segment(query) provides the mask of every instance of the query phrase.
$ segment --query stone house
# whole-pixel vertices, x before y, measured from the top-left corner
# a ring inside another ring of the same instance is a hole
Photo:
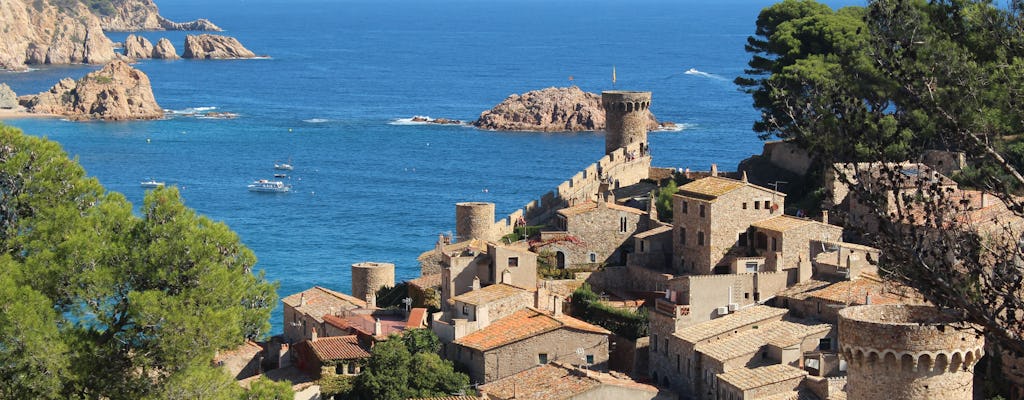
[[[296,367],[317,379],[335,375],[357,375],[362,372],[363,364],[371,355],[367,345],[354,335],[347,336],[317,337],[299,343],[295,346],[296,358]]]
[[[606,370],[609,355],[608,350],[610,332],[601,327],[590,324],[559,312],[549,313],[530,307],[516,311],[512,314],[496,320],[482,329],[457,339],[446,346],[447,358],[465,367],[469,372],[471,380],[478,383],[487,383],[554,361],[582,363],[596,370]]]
[[[512,314],[519,310],[536,304],[535,292],[526,290],[505,284],[496,284],[455,296],[443,311],[434,314],[433,322],[430,327],[443,343],[449,343],[484,328],[493,322]]]
[[[841,241],[843,231],[841,227],[813,220],[785,215],[779,215],[774,217],[756,222],[751,225],[752,236],[747,247],[752,248],[757,255],[764,258],[765,268],[772,271],[795,270],[801,261],[810,261],[812,241],[823,241],[836,242]],[[797,283],[795,274],[789,283]],[[750,267],[746,267],[745,272],[753,272]]]
[[[616,204],[607,191],[604,199],[589,201],[558,210],[553,223],[559,231],[541,233],[541,244],[533,247],[536,252],[549,251],[554,254],[557,268],[594,267],[604,265],[625,265],[627,254],[632,251],[632,236],[639,231],[646,230],[646,212],[635,208]]]
[[[535,289],[537,285],[537,255],[526,248],[524,244],[503,245],[474,241],[475,243],[460,251],[442,254],[441,285],[441,300],[442,310],[452,298],[489,284],[505,283],[527,289]]]
[[[796,316],[837,324],[839,311],[850,306],[873,304],[879,305],[902,304],[924,304],[923,296],[911,288],[887,281],[872,273],[864,273],[854,279],[832,282],[812,280],[796,285],[782,292],[773,300],[775,304],[788,308]]]
[[[262,370],[261,364],[264,357],[264,349],[258,343],[246,339],[243,343],[234,349],[218,351],[213,360],[214,364],[224,368],[236,381],[260,374]]]
[[[770,398],[782,394],[796,394],[800,392],[804,379],[809,375],[806,371],[784,364],[776,364],[749,369],[741,368],[718,375],[718,388],[717,399],[728,400],[749,400]],[[791,398],[799,398],[795,396]]]
[[[728,271],[730,257],[746,255],[749,228],[752,224],[782,214],[786,194],[748,183],[745,179],[737,180],[716,176],[710,176],[683,185],[673,197],[673,225],[675,230],[673,241],[674,256],[673,265],[677,273],[708,274]],[[740,254],[731,253],[738,246],[745,250]]]
[[[578,368],[569,363],[550,362],[480,386],[480,390],[488,398],[495,400],[663,400],[677,399],[675,394],[663,391],[654,386],[637,382],[627,377],[596,371]]]
[[[294,343],[312,338],[314,329],[321,333],[328,330],[323,318],[326,315],[333,315],[345,311],[360,308],[367,308],[367,302],[349,295],[321,287],[317,286],[302,292],[290,295],[282,299],[283,307],[284,336],[287,343]]]
[[[385,340],[392,334],[402,335],[406,331],[412,329],[422,329],[427,327],[427,313],[425,308],[414,308],[407,312],[403,310],[382,310],[360,309],[347,311],[336,315],[327,315],[323,317],[326,329],[322,336],[340,336],[355,335],[366,344]]]

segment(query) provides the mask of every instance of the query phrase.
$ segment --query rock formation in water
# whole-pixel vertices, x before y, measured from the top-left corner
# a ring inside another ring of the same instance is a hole
[[[181,23],[174,22],[159,15],[159,9],[152,0],[109,0],[107,4],[93,11],[100,19],[104,31],[140,31],[175,30],[220,31],[221,29],[208,20],[204,19]]]
[[[63,8],[50,3],[53,0],[0,0],[0,26],[4,27],[3,38],[0,42],[0,68],[11,70],[23,70],[27,68],[26,64],[40,64],[105,63],[116,58],[112,43],[103,33],[99,20],[88,7],[78,2],[72,2]]]
[[[163,109],[156,103],[148,76],[119,59],[107,64],[100,70],[88,74],[77,82],[69,78],[63,79],[48,91],[35,95],[21,97],[20,102],[28,112],[61,115],[73,120],[126,120],[155,119],[164,117]]]
[[[19,107],[18,99],[14,91],[7,85],[3,83],[0,83],[0,109],[13,109]]]
[[[187,35],[182,57],[190,59],[223,59],[252,58],[256,56],[253,52],[247,49],[235,38],[226,36],[207,34],[200,35]]]
[[[157,59],[178,59],[179,57],[174,46],[169,39],[165,38],[161,38],[157,43],[152,53],[152,58]]]
[[[554,132],[577,131],[594,131],[603,130],[605,125],[605,116],[600,95],[583,91],[575,86],[564,88],[550,88],[528,92],[521,95],[513,94],[492,109],[483,112],[473,125],[482,129],[510,131],[533,131]],[[650,130],[659,129],[659,124],[650,113]]]
[[[154,52],[154,48],[151,42],[144,37],[133,35],[128,35],[123,46],[125,56],[134,59],[147,59],[152,57]]]

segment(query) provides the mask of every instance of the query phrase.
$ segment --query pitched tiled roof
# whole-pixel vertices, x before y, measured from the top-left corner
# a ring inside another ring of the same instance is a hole
[[[751,369],[745,368],[740,368],[717,375],[718,379],[727,383],[741,390],[749,390],[769,385],[803,377],[809,374],[805,371],[788,365],[780,364],[775,364]],[[796,391],[794,394],[794,398],[796,398]]]
[[[338,292],[318,286],[299,293],[293,294],[282,299],[283,303],[294,308],[297,312],[311,316],[319,322],[323,322],[322,315],[331,314],[340,311],[366,307],[366,302],[349,295]],[[304,300],[305,304],[301,304]]]
[[[372,355],[359,344],[358,338],[353,334],[348,336],[336,336],[319,338],[306,342],[320,361],[352,359],[368,358]]]
[[[781,215],[753,223],[751,226],[762,229],[777,232],[785,232],[794,229],[804,227],[808,225],[821,223],[820,222],[804,218],[799,218],[787,215]]]
[[[424,324],[426,321],[427,308],[412,308],[409,314],[405,327],[407,329],[411,329],[425,327]]]
[[[788,337],[804,338],[812,334],[822,333],[831,329],[831,325],[827,324],[809,325],[787,321],[775,321],[760,326],[756,329],[751,329],[717,341],[696,345],[695,350],[707,356],[720,361],[731,360],[738,357],[748,356],[756,352],[770,342],[779,338]]]
[[[496,321],[484,328],[463,337],[455,341],[457,344],[482,351],[486,351],[541,334],[563,328],[567,328],[600,334],[609,334],[610,332],[604,329],[566,315],[555,317],[533,308],[526,308]]]
[[[404,317],[390,314],[375,313],[371,314],[358,314],[342,316],[325,315],[323,318],[325,322],[340,329],[360,333],[364,335],[385,338],[392,334],[402,334],[406,327],[407,321]],[[381,335],[375,335],[375,324],[379,320],[381,324]]]
[[[479,305],[488,303],[500,299],[502,299],[526,292],[526,290],[502,283],[498,283],[479,289],[470,291],[458,296],[453,297],[451,300],[468,304]]]
[[[784,309],[760,305],[756,305],[716,319],[678,330],[674,335],[679,338],[691,343],[696,343],[737,329],[744,326],[756,323],[761,321],[780,317],[786,314],[788,310]]]
[[[674,228],[670,225],[663,225],[634,235],[634,237],[639,238],[644,238],[670,231]]]
[[[806,298],[813,298],[846,305],[865,305],[869,292],[871,296],[871,304],[917,304],[922,302],[920,295],[911,288],[892,282],[884,281],[876,275],[870,274],[861,274],[859,278],[852,280],[838,282],[807,294]]]
[[[832,282],[810,279],[796,284],[779,292],[776,296],[779,297],[785,297],[800,300],[806,299],[811,293],[826,287],[832,284]]]
[[[439,287],[441,284],[441,274],[434,274],[424,275],[418,278],[407,281],[408,284],[421,288],[426,288]]]
[[[571,398],[584,393],[599,386],[600,382],[574,370],[573,368],[553,363],[535,367],[481,386],[480,390],[495,399],[538,400],[558,400]]]
[[[573,216],[586,213],[598,209],[598,204],[592,201],[588,201],[571,207],[561,209],[557,211],[560,214],[567,216]],[[635,208],[619,205],[614,203],[606,202],[605,206],[609,209],[628,212],[636,214],[643,214],[646,212]]]
[[[744,182],[726,178],[710,176],[691,182],[679,187],[678,193],[685,195],[695,195],[699,197],[705,197],[716,198],[727,193],[745,186]]]

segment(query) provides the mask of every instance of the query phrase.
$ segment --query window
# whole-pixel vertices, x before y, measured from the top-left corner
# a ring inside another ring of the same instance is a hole
[[[742,204],[742,209],[746,210],[748,207],[747,208],[747,204],[748,203],[744,202]]]
[[[831,338],[823,338],[819,339],[819,349],[825,351],[831,350]]]
[[[754,206],[755,211],[756,210],[760,209],[760,203],[756,201],[753,202]]]
[[[766,209],[770,209],[770,206],[771,204],[769,200],[765,200],[764,203],[764,208]]]
[[[462,311],[463,314],[465,315],[469,315],[469,307],[468,305],[464,305]]]
[[[750,295],[750,293],[749,292],[745,292],[744,295],[744,299],[749,299]]]
[[[771,250],[773,251],[777,251],[778,248],[777,243],[777,238],[773,237],[771,239]]]
[[[703,246],[705,241],[704,238],[704,233],[702,232],[698,232],[697,237],[697,245],[699,246]]]
[[[746,272],[750,273],[754,273],[758,272],[758,263],[756,262],[747,262],[746,265]]]
[[[539,353],[538,356],[538,363],[541,364],[547,364],[548,362],[548,354],[546,353]]]
[[[518,267],[518,257],[509,257],[508,260],[508,266],[511,267]]]
[[[676,354],[676,366],[677,372],[681,372],[681,364],[680,355],[678,354]]]
[[[705,205],[701,204],[700,206],[699,204],[699,216],[701,217],[705,217]]]
[[[589,254],[589,258],[591,263],[596,263],[597,261],[597,257],[596,253],[592,252],[590,253]]]
[[[335,369],[335,373],[339,375],[343,374],[345,370],[345,364],[338,364]]]
[[[680,228],[680,230],[679,239],[681,244],[684,245],[686,244],[686,229],[684,228]]]
[[[681,213],[686,214],[688,213],[688,203],[687,201],[683,201],[681,204]]]
[[[645,251],[645,242],[644,240],[640,240],[639,243],[640,253],[644,253]]]
[[[668,338],[664,338],[663,341],[663,348],[662,350],[663,354],[667,354],[668,346]]]
[[[355,374],[356,372],[356,367],[354,362],[351,362],[347,364],[347,368],[348,374]]]
[[[627,232],[627,219],[625,216],[621,216],[620,218],[620,222],[619,233],[623,233]]]
[[[588,365],[592,365],[594,362],[594,355],[590,354],[587,354],[586,357],[586,362]]]

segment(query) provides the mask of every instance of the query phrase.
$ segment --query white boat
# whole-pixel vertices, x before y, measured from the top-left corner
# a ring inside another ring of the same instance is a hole
[[[265,179],[260,179],[247,186],[248,190],[254,192],[260,192],[283,193],[290,191],[291,187],[290,185],[286,185],[280,181],[273,181]]]
[[[279,170],[289,170],[287,171],[293,170],[293,166],[291,164],[287,163],[275,163],[274,165],[274,169]]]
[[[285,173],[275,173],[274,176],[276,178],[287,178],[287,174]]]
[[[164,187],[165,183],[151,179],[146,181],[142,181],[140,184],[141,187],[146,188],[155,188]]]

